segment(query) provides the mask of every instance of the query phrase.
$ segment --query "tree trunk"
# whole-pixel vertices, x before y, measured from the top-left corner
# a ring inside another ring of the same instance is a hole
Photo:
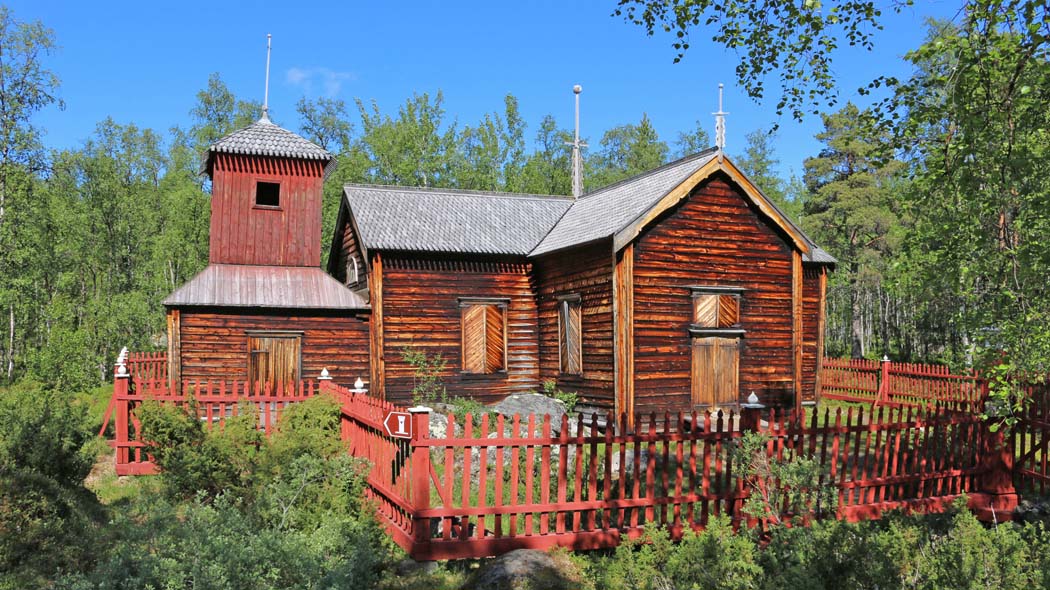
[[[15,316],[13,304],[9,306],[9,332],[7,352],[7,361],[6,376],[8,384],[12,381],[14,364],[14,347],[15,325]]]
[[[863,309],[856,279],[856,270],[855,265],[851,265],[850,271],[852,276],[849,285],[850,318],[851,326],[851,356],[855,358],[860,358],[864,356],[864,352],[863,333],[864,329],[863,320]]]

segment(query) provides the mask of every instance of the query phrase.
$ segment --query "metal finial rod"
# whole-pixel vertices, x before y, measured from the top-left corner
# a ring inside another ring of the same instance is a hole
[[[267,33],[267,51],[266,70],[265,79],[264,100],[262,110],[262,118],[268,120],[268,93],[269,87],[270,67],[271,41],[272,35]]]
[[[730,113],[723,111],[723,100],[724,84],[720,83],[718,87],[719,89],[718,111],[713,113],[716,119],[715,134],[715,145],[721,153],[725,147],[725,116]]]
[[[582,195],[582,165],[581,148],[588,147],[586,143],[580,141],[580,95],[583,87],[577,84],[572,88],[575,96],[575,115],[574,138],[572,142],[566,142],[567,145],[571,145],[573,149],[572,154],[572,194],[575,199]]]

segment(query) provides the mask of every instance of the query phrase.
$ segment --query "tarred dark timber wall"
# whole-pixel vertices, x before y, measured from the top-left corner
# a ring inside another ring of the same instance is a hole
[[[740,396],[755,390],[764,404],[789,404],[793,401],[792,314],[792,251],[785,239],[747,201],[727,177],[719,173],[697,187],[690,196],[640,235],[635,246],[634,279],[635,408],[637,413],[690,408],[691,338],[687,329],[692,320],[691,285],[725,285],[745,288],[740,309],[741,325],[746,331],[740,356]]]
[[[536,263],[540,332],[540,375],[542,380],[555,379],[560,389],[579,393],[585,403],[612,408],[614,390],[612,292],[612,265],[611,242],[605,241],[597,244],[567,250],[542,257]],[[558,296],[578,293],[581,297],[582,361],[583,374],[579,376],[560,375],[559,344]]]
[[[180,315],[181,365],[183,380],[243,380],[247,377],[248,357],[248,331],[284,331],[301,332],[301,379],[316,379],[323,369],[327,368],[336,383],[350,387],[357,378],[369,380],[368,329],[368,312],[356,313],[348,311],[332,312],[309,310],[269,310],[205,309],[183,308]]]
[[[803,369],[802,381],[804,401],[815,401],[816,373],[821,353],[818,349],[820,309],[820,285],[821,267],[813,267],[806,265],[803,275]]]
[[[312,266],[320,266],[321,205],[323,178],[322,162],[221,154],[215,154],[213,175],[212,211],[210,225],[210,262],[234,264]],[[280,182],[280,208],[255,206],[256,185],[257,181]]]
[[[429,355],[441,354],[448,364],[441,380],[450,395],[470,397],[485,403],[495,403],[510,394],[539,391],[537,314],[531,275],[531,263],[521,261],[505,262],[486,260],[420,258],[383,252],[382,300],[386,400],[397,403],[409,403],[413,384],[413,370],[401,357],[405,346],[424,351]],[[489,375],[466,375],[462,373],[461,316],[459,301],[460,297],[508,298],[507,333],[507,372]]]

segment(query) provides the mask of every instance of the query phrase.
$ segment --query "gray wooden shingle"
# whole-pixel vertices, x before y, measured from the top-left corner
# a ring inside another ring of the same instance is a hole
[[[550,230],[572,203],[570,198],[564,197],[367,185],[345,185],[344,196],[360,232],[360,240],[366,249],[526,256]]]
[[[201,172],[210,174],[214,154],[218,153],[291,158],[310,160],[318,160],[326,163],[326,175],[330,164],[335,161],[331,154],[319,146],[293,132],[274,124],[266,117],[248,126],[232,133],[218,140],[209,147],[204,159]]]
[[[567,197],[370,185],[345,185],[344,195],[365,249],[474,254],[537,256],[612,237],[649,211],[669,193],[717,156],[717,150],[710,149],[591,192],[574,201]],[[837,260],[813,243],[787,216],[780,212],[783,219],[803,237],[810,249],[803,260],[833,265]]]

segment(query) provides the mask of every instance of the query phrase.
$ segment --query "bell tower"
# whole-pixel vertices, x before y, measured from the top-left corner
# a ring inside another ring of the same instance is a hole
[[[333,155],[306,139],[271,122],[265,113],[260,120],[217,141],[208,149],[202,169],[212,180],[209,262],[215,264],[318,267],[320,263],[321,217],[323,180],[334,164]]]

